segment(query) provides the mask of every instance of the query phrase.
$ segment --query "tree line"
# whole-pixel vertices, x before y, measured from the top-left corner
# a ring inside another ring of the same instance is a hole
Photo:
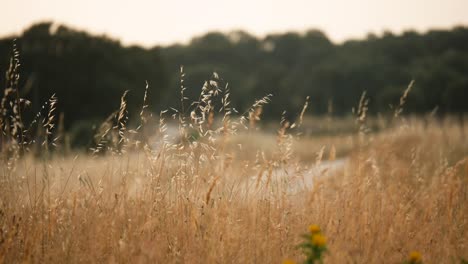
[[[318,115],[331,112],[335,115],[348,115],[356,105],[364,90],[369,98],[369,109],[371,113],[385,113],[391,111],[391,106],[398,104],[400,96],[410,82],[416,80],[405,108],[413,113],[426,113],[436,108],[439,114],[468,112],[468,27],[456,27],[450,30],[433,30],[423,33],[408,31],[398,35],[387,32],[380,36],[370,34],[364,40],[351,40],[335,45],[322,31],[312,30],[301,33],[292,32],[268,35],[260,38],[243,31],[235,31],[227,33],[213,32],[194,38],[187,44],[178,44],[162,47],[145,48],[136,46],[123,46],[119,41],[51,23],[40,23],[32,26],[18,36],[7,37],[0,40],[0,72],[7,71],[14,41],[20,54],[21,95],[31,100],[35,111],[39,111],[42,103],[55,93],[59,100],[59,111],[65,114],[67,129],[102,120],[120,105],[120,96],[129,89],[128,102],[130,112],[141,106],[146,80],[150,85],[149,102],[154,112],[179,105],[180,66],[184,64],[186,93],[189,98],[196,100],[202,86],[215,72],[229,85],[234,106],[239,110],[246,109],[254,100],[273,93],[272,102],[264,111],[266,118],[277,118],[285,110],[291,113],[299,112],[306,96],[310,96],[310,103],[313,113]],[[1,84],[6,83],[3,73],[0,78]]]

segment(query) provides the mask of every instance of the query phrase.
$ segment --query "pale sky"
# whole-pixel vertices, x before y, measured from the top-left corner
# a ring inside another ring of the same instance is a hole
[[[303,31],[311,28],[323,30],[333,41],[338,42],[352,38],[363,38],[370,32],[379,34],[386,30],[398,33],[408,29],[423,31],[433,28],[447,29],[457,25],[468,25],[468,0],[281,0],[154,0],[134,0],[130,1],[114,0],[0,0],[0,37],[20,32],[35,22],[44,21],[52,21],[65,24],[81,30],[86,30],[94,34],[105,34],[110,37],[121,40],[125,44],[137,44],[147,46],[172,44],[178,42],[186,42],[195,36],[214,30],[227,32],[233,30],[242,29],[258,36],[263,36],[269,33],[289,31]]]

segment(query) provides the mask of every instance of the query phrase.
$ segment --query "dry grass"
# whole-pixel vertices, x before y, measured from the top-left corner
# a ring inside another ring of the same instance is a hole
[[[359,120],[359,132],[346,137],[296,138],[288,132],[292,125],[282,121],[277,137],[264,137],[253,129],[258,121],[259,108],[268,102],[268,97],[261,99],[239,119],[235,118],[229,105],[229,90],[219,87],[215,77],[203,87],[199,102],[184,110],[174,111],[173,115],[178,124],[177,135],[172,141],[162,113],[157,137],[151,138],[138,138],[140,127],[133,131],[126,126],[127,114],[123,95],[121,106],[99,137],[92,155],[65,156],[49,151],[50,143],[57,140],[45,138],[40,158],[32,158],[27,149],[31,144],[18,141],[23,132],[4,133],[1,143],[2,150],[0,180],[0,263],[254,263],[278,263],[287,258],[302,259],[296,247],[310,222],[319,224],[328,238],[329,253],[325,257],[325,263],[401,263],[412,249],[421,251],[425,263],[449,263],[468,257],[468,191],[468,142],[455,122],[446,123],[409,121],[372,135],[362,128],[366,120]],[[337,157],[347,155],[345,166],[324,177],[318,177],[311,189],[300,183],[310,175],[306,169],[323,160]],[[51,123],[42,121],[49,137],[53,135]],[[3,131],[11,132],[20,125],[16,126],[2,126]],[[250,130],[241,133],[242,124],[249,124]],[[222,98],[220,107],[213,103],[215,98]],[[2,125],[12,121],[3,114]],[[223,114],[213,121],[213,112]],[[55,117],[46,114],[48,121]]]
[[[257,188],[245,178],[256,177],[263,164],[228,153],[221,153],[216,159],[198,160],[197,149],[191,150],[189,156],[177,159],[164,153],[153,155],[138,152],[100,157],[56,158],[42,162],[26,158],[17,161],[11,169],[2,163],[1,218],[1,234],[0,261],[4,263],[23,262],[117,262],[248,263],[257,262],[278,263],[288,257],[300,258],[296,246],[309,223],[319,223],[329,238],[330,254],[326,256],[326,263],[399,263],[412,249],[421,251],[426,263],[446,263],[467,256],[467,194],[468,164],[466,158],[467,143],[458,135],[456,127],[446,127],[439,129],[408,128],[403,131],[391,131],[376,136],[373,142],[363,150],[355,150],[343,170],[316,183],[313,189],[303,189],[296,193],[289,193],[288,189],[304,177],[292,167],[284,166],[290,175],[284,178],[274,174],[268,185],[264,184]]]

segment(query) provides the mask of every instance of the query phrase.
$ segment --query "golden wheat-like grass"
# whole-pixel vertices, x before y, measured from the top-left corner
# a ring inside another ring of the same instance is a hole
[[[300,185],[303,178],[312,176],[294,167],[306,166],[290,159],[287,165],[273,153],[265,153],[265,161],[244,158],[235,147],[225,147],[227,153],[218,153],[215,158],[211,157],[213,150],[198,143],[183,150],[174,149],[142,151],[91,157],[82,154],[75,158],[59,157],[41,161],[23,156],[13,167],[2,166],[2,180],[0,200],[0,261],[4,263],[21,262],[146,262],[219,263],[263,262],[276,263],[288,257],[301,258],[296,246],[309,223],[318,223],[326,231],[330,253],[326,257],[327,263],[394,263],[404,259],[410,250],[419,250],[423,255],[426,263],[444,263],[467,256],[467,181],[468,177],[467,144],[455,126],[432,126],[428,129],[415,125],[404,130],[396,129],[373,135],[370,145],[350,151],[345,167],[326,177],[319,177],[312,188],[303,187],[293,193],[287,191],[293,186]],[[265,170],[264,161],[274,169],[268,182],[248,179]]]
[[[465,136],[466,128],[453,121],[402,119],[400,114],[409,88],[405,91],[395,116],[390,123],[382,126],[379,133],[368,128],[367,100],[364,93],[357,110],[354,129],[346,135],[312,137],[300,135],[311,126],[305,113],[309,102],[307,98],[296,125],[283,118],[277,128],[277,134],[258,131],[262,110],[270,99],[270,95],[255,101],[241,116],[230,106],[229,91],[216,74],[203,87],[199,100],[186,106],[182,71],[180,108],[161,112],[158,120],[152,122],[146,108],[146,91],[139,125],[135,130],[128,127],[125,93],[119,107],[100,127],[94,147],[90,153],[78,153],[74,156],[55,151],[55,106],[57,99],[53,96],[37,119],[43,119],[35,129],[45,135],[35,157],[30,150],[34,138],[28,140],[20,117],[20,100],[14,97],[15,86],[8,90],[1,104],[0,181],[0,263],[278,263],[287,258],[302,259],[297,246],[310,223],[318,223],[328,238],[325,263],[401,263],[411,251],[421,252],[425,263],[448,263],[468,257],[468,191],[468,142]],[[140,132],[145,129],[155,131],[155,135],[145,136]]]

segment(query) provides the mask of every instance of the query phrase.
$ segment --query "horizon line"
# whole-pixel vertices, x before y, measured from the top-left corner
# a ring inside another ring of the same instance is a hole
[[[166,47],[181,45],[189,45],[195,39],[211,33],[220,33],[224,35],[228,35],[235,32],[244,32],[260,40],[262,40],[269,36],[278,35],[282,35],[292,33],[303,35],[310,31],[317,31],[323,33],[330,42],[335,45],[341,45],[347,42],[354,41],[365,41],[369,36],[374,35],[377,37],[383,37],[384,35],[389,33],[396,36],[401,36],[405,33],[410,32],[415,32],[419,34],[425,34],[434,31],[451,31],[460,28],[468,28],[468,23],[455,23],[451,26],[429,27],[423,30],[415,28],[407,28],[400,30],[383,29],[379,32],[371,31],[367,32],[364,36],[355,36],[340,41],[332,39],[326,31],[319,28],[311,27],[307,29],[290,29],[273,31],[263,34],[256,34],[246,29],[240,28],[233,28],[229,30],[221,29],[213,29],[207,30],[203,33],[194,34],[185,41],[176,41],[169,43],[158,43],[147,45],[143,43],[131,42],[125,42],[122,39],[107,32],[96,32],[86,28],[73,25],[71,23],[59,22],[47,19],[42,19],[31,23],[18,32],[0,33],[0,39],[14,38],[18,38],[34,25],[50,23],[52,27],[57,27],[62,26],[78,32],[86,33],[92,37],[104,37],[117,42],[124,47],[138,47],[148,49],[159,47],[165,48]]]

